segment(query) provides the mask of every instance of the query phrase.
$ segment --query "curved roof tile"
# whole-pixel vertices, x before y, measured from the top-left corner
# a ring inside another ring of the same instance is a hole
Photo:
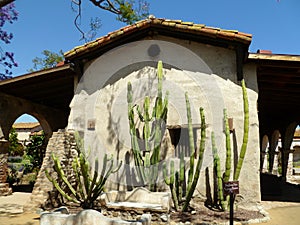
[[[122,35],[127,35],[137,31],[145,29],[151,27],[158,28],[162,28],[166,30],[173,31],[177,31],[185,33],[189,33],[214,39],[218,39],[226,41],[233,41],[248,45],[249,45],[252,39],[252,35],[234,30],[226,30],[218,28],[206,26],[203,24],[196,24],[192,22],[184,22],[180,20],[175,20],[152,18],[154,17],[139,21],[134,24],[126,26],[118,30],[111,32],[106,35],[99,38],[93,41],[80,46],[78,46],[69,51],[65,53],[65,58],[68,59],[90,52],[100,47],[110,43],[114,41],[118,37],[122,37]]]

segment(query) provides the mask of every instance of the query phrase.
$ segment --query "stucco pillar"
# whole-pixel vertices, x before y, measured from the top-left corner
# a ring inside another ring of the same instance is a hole
[[[3,196],[12,194],[12,189],[10,188],[8,183],[6,183],[7,177],[7,166],[8,150],[9,142],[6,140],[2,139],[1,141],[0,139],[0,196]]]
[[[286,180],[289,181],[292,179],[293,173],[293,163],[294,149],[289,149],[291,150],[287,151],[288,156],[286,176]]]
[[[279,151],[275,151],[273,155],[273,164],[272,171],[269,171],[270,173],[274,175],[278,175],[278,159]]]
[[[280,131],[277,130],[273,131],[271,137],[269,139],[269,151],[268,149],[269,155],[269,171],[271,174],[277,174],[278,170],[278,148],[279,132]],[[274,173],[273,172],[273,170],[277,170]],[[277,165],[274,165],[275,164]]]
[[[263,173],[267,173],[268,171],[268,151],[266,148],[266,150],[261,152],[261,157],[262,161],[261,172]]]
[[[295,129],[296,129],[297,124],[296,122],[292,122],[292,123],[288,125],[282,133],[284,133],[284,135],[282,135],[282,151],[281,149],[282,157],[282,176],[283,180],[287,180],[288,173],[288,169],[289,159],[291,152],[291,145],[293,141]],[[292,164],[292,161],[291,162]]]

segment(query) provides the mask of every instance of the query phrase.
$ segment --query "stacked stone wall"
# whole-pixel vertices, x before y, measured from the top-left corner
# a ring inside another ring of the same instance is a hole
[[[56,190],[46,176],[45,171],[47,170],[52,177],[55,177],[56,175],[53,168],[54,163],[51,157],[52,153],[59,157],[63,170],[71,181],[73,176],[72,171],[72,163],[74,158],[77,154],[74,132],[61,130],[57,132],[54,132],[48,143],[45,156],[35,184],[33,190],[30,200],[24,208],[24,210],[29,211],[35,211],[40,208],[44,208],[56,206],[61,200]]]
[[[12,189],[10,188],[8,183],[6,183],[7,181],[7,176],[8,166],[7,162],[8,154],[8,148],[9,142],[5,140],[0,140],[0,196],[4,196],[11,195],[12,193]]]

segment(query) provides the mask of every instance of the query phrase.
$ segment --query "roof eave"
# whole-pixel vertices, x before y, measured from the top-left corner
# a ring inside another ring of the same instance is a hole
[[[154,35],[160,35],[174,37],[182,39],[186,39],[223,47],[241,46],[247,51],[252,39],[252,35],[240,32],[227,30],[222,30],[218,28],[212,28],[199,24],[190,25],[190,23],[184,22],[178,23],[177,21],[171,20],[153,19],[155,20],[146,20],[138,22],[134,25],[130,25],[108,34],[84,45],[76,47],[70,51],[65,53],[65,58],[70,61],[91,58],[101,54],[102,53],[120,45]]]

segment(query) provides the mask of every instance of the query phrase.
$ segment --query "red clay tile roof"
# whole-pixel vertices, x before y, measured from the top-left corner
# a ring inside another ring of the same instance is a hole
[[[20,123],[14,123],[12,127],[16,129],[30,129],[40,126],[40,123],[38,122],[24,122]]]
[[[184,22],[180,20],[173,20],[153,18],[149,18],[130,25],[126,26],[118,30],[111,32],[106,35],[84,45],[76,47],[73,49],[65,53],[65,58],[68,59],[74,58],[76,56],[91,52],[96,49],[112,42],[116,39],[131,33],[151,27],[156,28],[172,31],[187,33],[207,37],[213,39],[217,39],[227,41],[233,41],[248,45],[249,45],[252,39],[252,35],[234,30],[227,30],[206,26],[203,24],[195,24],[192,22]]]

